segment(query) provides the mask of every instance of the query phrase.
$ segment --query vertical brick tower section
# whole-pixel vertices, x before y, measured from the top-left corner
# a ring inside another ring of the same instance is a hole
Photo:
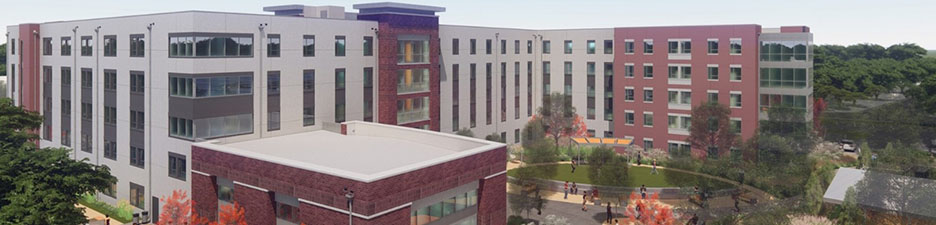
[[[438,16],[396,14],[390,13],[358,15],[358,20],[371,20],[379,22],[377,35],[378,43],[378,65],[378,106],[379,114],[377,122],[386,124],[401,125],[411,127],[421,127],[429,124],[429,130],[440,131],[440,80],[439,61],[440,47],[438,27]],[[429,35],[429,64],[412,64],[402,65],[397,63],[398,41],[398,35]],[[399,124],[397,120],[397,100],[429,96],[429,121],[416,121],[404,124]],[[429,69],[429,92],[406,94],[398,94],[397,87],[397,72],[402,69]]]

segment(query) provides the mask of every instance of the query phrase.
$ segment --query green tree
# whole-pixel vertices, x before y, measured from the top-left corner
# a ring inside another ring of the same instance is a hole
[[[517,171],[513,177],[512,185],[509,186],[511,190],[508,199],[511,211],[516,215],[522,215],[525,213],[527,218],[529,218],[529,214],[534,210],[541,211],[545,206],[546,202],[540,192],[543,188],[541,183],[537,182],[536,177],[541,177],[540,173],[543,172],[538,168],[545,167],[552,167],[550,166],[523,166],[516,169]]]
[[[455,133],[458,135],[468,137],[474,137],[474,135],[473,131],[467,128],[462,128]]]
[[[624,185],[624,181],[626,177],[627,165],[626,159],[614,152],[614,150],[606,146],[599,146],[592,149],[591,153],[587,156],[589,173],[588,174],[589,179],[603,185]],[[620,174],[621,170],[623,170],[623,174]]]
[[[41,117],[34,113],[27,112],[20,107],[14,106],[10,99],[0,99],[0,134],[4,137],[0,139],[0,220],[15,224],[82,224],[87,222],[82,209],[74,207],[83,194],[103,190],[116,181],[106,166],[98,166],[69,159],[69,149],[51,148],[39,149],[33,142],[37,140],[37,136],[26,132],[38,129],[41,123]]]
[[[712,148],[716,149],[716,153],[720,155],[726,152],[735,144],[737,136],[733,128],[731,127],[729,117],[730,113],[730,109],[724,105],[713,102],[707,102],[692,108],[690,131],[690,135],[687,141],[693,147],[705,150]],[[707,150],[698,155],[705,157],[708,153]]]
[[[888,57],[897,60],[903,60],[915,58],[921,58],[927,54],[927,50],[914,43],[903,43],[899,44],[892,45],[886,49],[886,53]]]
[[[854,187],[851,187],[846,193],[845,198],[842,204],[835,207],[830,213],[829,218],[836,220],[838,225],[858,225],[867,224],[867,216],[863,210],[857,205],[856,198],[856,192]]]

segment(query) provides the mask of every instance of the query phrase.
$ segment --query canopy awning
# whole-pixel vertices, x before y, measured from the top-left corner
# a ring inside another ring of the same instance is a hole
[[[576,137],[571,139],[577,144],[582,145],[597,145],[620,146],[628,146],[633,143],[633,139],[627,138],[607,138],[585,137]]]

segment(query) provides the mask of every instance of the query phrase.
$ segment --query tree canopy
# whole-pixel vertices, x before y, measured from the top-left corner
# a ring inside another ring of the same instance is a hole
[[[838,102],[845,102],[868,98],[874,98],[880,94],[896,90],[903,92],[914,89],[918,83],[929,77],[936,75],[936,58],[923,58],[927,51],[918,45],[910,43],[896,44],[886,48],[875,44],[859,44],[847,46],[833,45],[824,45],[816,46],[814,50],[814,85],[816,96]],[[922,94],[919,89],[914,91],[918,94]],[[924,96],[931,96],[936,93],[931,93]]]
[[[690,145],[700,149],[706,150],[709,148],[716,148],[715,154],[722,154],[726,152],[736,143],[737,136],[730,124],[729,118],[730,110],[727,106],[712,102],[707,102],[692,109],[690,131],[690,135],[687,141]],[[704,157],[709,153],[705,151],[692,154]]]
[[[0,221],[6,221],[15,224],[83,224],[87,222],[82,209],[75,206],[83,194],[104,190],[116,181],[106,166],[98,166],[79,161],[72,160],[69,155],[70,150],[61,148],[47,148],[39,149],[34,143],[37,139],[36,135],[27,132],[40,128],[41,118],[37,113],[27,112],[20,107],[14,106],[10,99],[0,98]]]

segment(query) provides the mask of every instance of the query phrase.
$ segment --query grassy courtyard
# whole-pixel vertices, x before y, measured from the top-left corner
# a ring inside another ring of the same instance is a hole
[[[633,166],[628,168],[627,187],[638,187],[643,184],[649,187],[690,187],[695,185],[708,186],[718,189],[728,188],[733,185],[716,180],[676,171],[672,171],[664,169],[658,169],[659,174],[651,174],[651,168]],[[588,178],[589,170],[589,165],[581,165],[576,167],[575,173],[571,173],[571,164],[557,164],[555,165],[543,165],[546,166],[556,167],[556,175],[552,177],[537,177],[543,179],[547,179],[559,181],[566,181],[587,184],[595,184]],[[516,168],[507,172],[510,177],[516,175]]]

